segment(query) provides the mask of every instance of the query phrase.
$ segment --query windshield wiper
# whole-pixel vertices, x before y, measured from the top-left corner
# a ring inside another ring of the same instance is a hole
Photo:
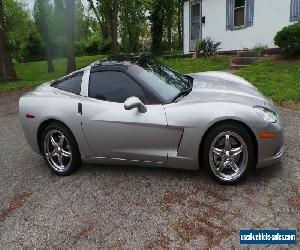
[[[178,94],[172,101],[173,102],[177,101],[180,97],[183,97],[188,95],[192,90],[193,89],[193,85],[191,85],[191,86],[185,89]]]

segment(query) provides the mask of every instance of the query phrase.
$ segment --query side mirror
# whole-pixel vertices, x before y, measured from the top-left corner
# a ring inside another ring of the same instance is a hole
[[[147,108],[146,107],[141,100],[137,97],[132,97],[128,98],[125,102],[124,105],[125,110],[131,110],[135,108],[137,108],[140,113],[145,113],[147,112]]]

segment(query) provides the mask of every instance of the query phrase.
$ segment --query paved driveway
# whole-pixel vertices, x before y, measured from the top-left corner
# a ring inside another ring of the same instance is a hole
[[[205,171],[193,172],[167,169],[115,166],[84,166],[72,176],[62,178],[54,176],[48,169],[40,156],[32,152],[25,140],[18,121],[16,105],[19,93],[0,95],[0,249],[41,247],[86,248],[164,248],[169,247],[200,248],[239,248],[239,230],[256,228],[267,229],[300,229],[300,110],[282,109],[286,125],[285,133],[286,151],[282,164],[255,171],[243,183],[233,186],[224,186],[215,183]]]

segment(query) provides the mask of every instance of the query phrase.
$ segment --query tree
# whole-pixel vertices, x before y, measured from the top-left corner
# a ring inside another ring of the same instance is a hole
[[[67,32],[66,34],[67,28],[67,17],[66,0],[50,0],[52,1],[51,6],[52,4],[52,12],[48,16],[49,40],[51,41],[51,47],[52,57],[67,57]]]
[[[113,55],[117,55],[119,53],[118,44],[118,22],[119,4],[119,0],[110,0],[112,1],[111,6],[111,31],[112,49],[112,53]]]
[[[161,54],[163,47],[163,42],[167,41],[167,49],[170,50],[176,45],[173,42],[173,33],[176,33],[178,36],[178,44],[180,48],[182,44],[182,34],[183,6],[183,0],[159,0],[161,1],[153,0],[146,0],[148,5],[147,7],[150,14],[151,30],[152,44],[151,48],[152,52],[157,55]]]
[[[178,48],[182,49],[183,45],[183,0],[176,0],[176,5],[177,15],[176,13],[177,21],[177,26],[178,44]]]
[[[51,0],[53,4],[53,13],[49,17],[48,23],[49,29],[49,34],[52,46],[52,56],[59,57],[68,57],[68,33],[67,31],[69,30],[67,22],[68,14],[67,4],[67,0]],[[89,23],[91,19],[86,17],[84,11],[84,7],[81,0],[74,0],[74,23],[76,24],[74,27],[74,40],[75,54],[81,50],[80,45],[84,40],[88,40],[90,35],[91,35]]]
[[[52,13],[52,7],[50,4],[49,0],[36,0],[34,8],[34,16],[38,31],[42,36],[45,44],[45,48],[48,68],[48,73],[54,72],[54,68],[52,59],[51,42],[49,31],[48,23],[50,19],[49,17]]]
[[[165,17],[166,17],[165,23],[166,21],[167,27],[167,32],[168,46],[168,50],[172,50],[172,32],[173,20],[175,9],[175,1],[173,0],[165,0],[164,3],[164,8],[166,13]]]
[[[160,55],[162,50],[162,43],[164,27],[163,25],[164,21],[164,2],[162,1],[157,1],[153,0],[151,3],[152,10],[151,8],[150,12],[151,30],[152,41],[151,48],[152,53],[156,55]]]
[[[16,71],[15,70],[13,65],[11,56],[7,44],[5,32],[5,21],[4,14],[5,16],[4,9],[3,0],[0,0],[0,66],[1,64],[0,71],[0,81],[8,81],[8,80],[12,81],[17,79]]]
[[[120,3],[120,31],[122,42],[122,46],[124,50],[130,52],[128,53],[134,52],[138,52],[140,48],[140,37],[145,29],[146,24],[146,10],[145,5],[143,0],[121,0]]]
[[[11,54],[11,57],[16,60],[20,60],[27,55],[26,47],[27,47],[30,34],[34,29],[35,31],[35,26],[30,15],[26,9],[26,5],[25,5],[24,1],[16,0],[4,0],[3,3],[4,7],[5,29],[5,33],[7,45]]]
[[[93,0],[88,0],[90,8],[94,13],[101,28],[103,38],[106,40],[109,36],[110,33],[110,36],[112,44],[112,48],[111,50],[113,55],[117,55],[119,53],[118,42],[118,28],[119,24],[118,20],[119,12],[120,0],[97,0],[96,3],[96,7],[94,4]]]
[[[74,0],[67,0],[66,4],[67,18],[67,52],[68,56],[67,69],[67,73],[70,73],[76,70],[75,52],[74,49],[75,49],[74,44],[74,22],[75,8],[75,4]]]
[[[108,21],[109,19],[108,14],[106,9],[105,11],[104,5],[102,1],[97,1],[97,5],[95,7],[93,0],[87,0],[89,4],[89,7],[93,12],[95,16],[100,27],[100,33],[105,41],[107,41],[109,38],[109,28]]]

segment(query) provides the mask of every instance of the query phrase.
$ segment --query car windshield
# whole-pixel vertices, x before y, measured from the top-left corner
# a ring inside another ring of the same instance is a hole
[[[166,103],[173,101],[178,95],[190,87],[191,85],[188,78],[182,75],[159,62],[153,59],[148,59],[146,60],[142,60],[136,64],[134,64],[131,68],[136,78],[144,82],[156,92],[160,96],[161,96]]]

